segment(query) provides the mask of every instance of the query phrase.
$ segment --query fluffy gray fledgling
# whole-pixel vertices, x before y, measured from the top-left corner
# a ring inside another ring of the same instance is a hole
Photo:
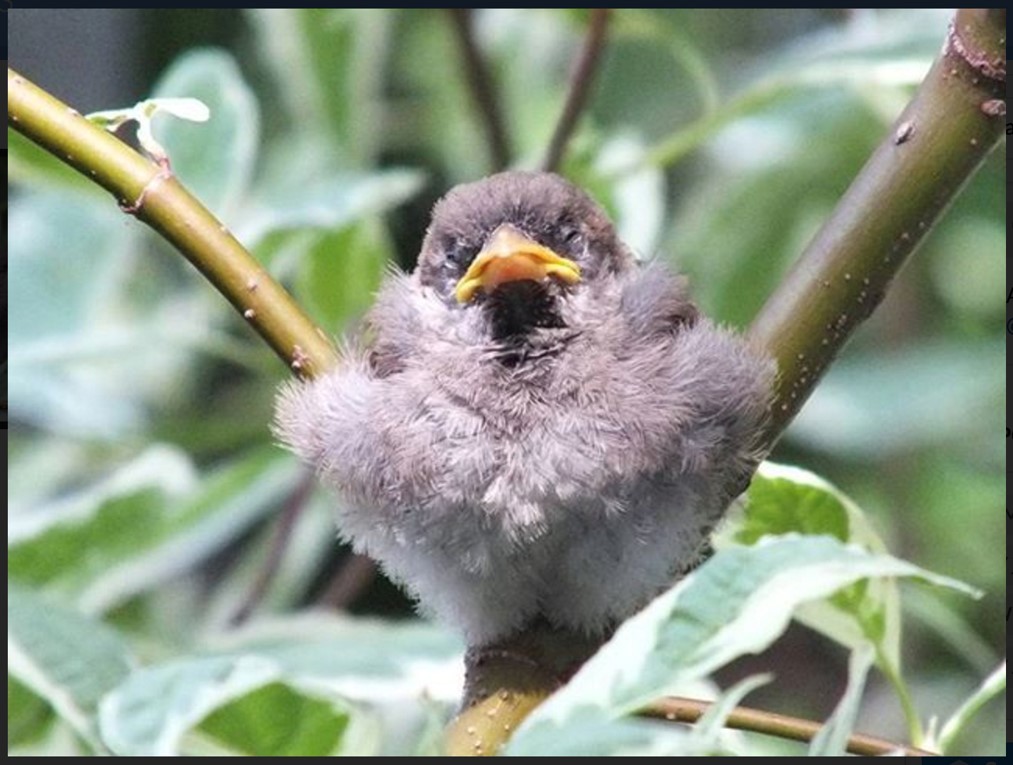
[[[423,609],[459,626],[472,645],[486,645],[541,617],[558,626],[600,633],[631,614],[697,561],[708,533],[733,497],[744,488],[759,458],[759,437],[767,412],[773,364],[752,354],[741,340],[697,313],[682,281],[660,264],[637,264],[604,213],[586,194],[554,174],[508,172],[453,189],[436,206],[415,273],[388,276],[368,317],[363,338],[337,369],[314,381],[288,383],[278,396],[276,435],[339,492],[339,531],[413,593]],[[537,280],[486,269],[473,296],[460,290],[497,233],[512,235],[510,267],[549,268],[550,256],[524,255],[547,248],[570,264]]]

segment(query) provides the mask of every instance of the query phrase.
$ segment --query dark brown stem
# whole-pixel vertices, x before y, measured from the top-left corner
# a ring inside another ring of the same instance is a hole
[[[473,9],[447,9],[459,43],[464,71],[475,108],[485,131],[489,155],[494,170],[503,170],[509,165],[511,153],[503,113],[491,72],[476,40],[473,23]]]
[[[724,723],[727,728],[760,733],[794,741],[811,742],[823,726],[822,723],[744,707],[735,707]],[[670,697],[655,703],[641,712],[642,716],[675,722],[696,723],[713,705],[709,702],[679,697]],[[880,756],[903,751],[907,757],[919,757],[940,756],[932,752],[861,734],[853,734],[848,738],[847,751],[852,754],[864,756]]]
[[[354,554],[348,558],[344,560],[318,600],[319,605],[337,610],[344,610],[351,606],[368,586],[374,581],[377,571],[376,563],[366,555]]]
[[[298,519],[304,510],[316,484],[316,476],[308,470],[287,499],[278,522],[267,557],[248,593],[230,620],[230,624],[235,627],[246,622],[263,599],[281,563]]]
[[[565,154],[566,148],[587,103],[599,64],[606,40],[610,10],[606,8],[597,8],[592,10],[587,34],[582,48],[577,58],[571,74],[568,94],[561,114],[542,164],[542,170],[549,172],[557,171]]]

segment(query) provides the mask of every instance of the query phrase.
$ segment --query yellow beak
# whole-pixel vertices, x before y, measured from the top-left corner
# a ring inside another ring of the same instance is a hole
[[[524,280],[540,281],[549,277],[555,277],[568,284],[580,282],[580,268],[575,262],[561,257],[551,250],[535,242],[509,224],[503,224],[494,231],[455,288],[455,296],[460,303],[468,303],[480,289],[490,292],[500,285],[508,282]]]

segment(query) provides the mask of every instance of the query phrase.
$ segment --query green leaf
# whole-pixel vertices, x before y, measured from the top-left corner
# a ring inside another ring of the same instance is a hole
[[[829,535],[843,542],[858,545],[873,553],[886,553],[886,546],[874,531],[860,508],[836,487],[812,473],[799,468],[766,462],[760,466],[745,496],[732,511],[714,539],[717,549],[733,544],[752,545],[764,537],[796,533],[811,535]],[[804,624],[853,649],[871,641],[892,667],[899,668],[901,614],[896,582],[889,579],[861,580],[830,597],[800,606],[796,616]]]
[[[513,737],[508,744],[505,754],[513,756],[711,756],[728,754],[728,747],[723,740],[729,737],[722,727],[733,708],[749,693],[770,680],[765,676],[754,676],[740,682],[718,697],[704,716],[687,731],[667,723],[626,718],[613,719],[598,708],[590,706],[579,709],[563,731],[546,725]]]
[[[195,735],[201,734],[213,740],[215,744],[229,754],[249,756],[326,756],[339,754],[351,713],[346,705],[340,701],[315,697],[305,691],[280,682],[271,682],[217,708],[196,726]]]
[[[9,252],[8,343],[14,366],[17,353],[23,353],[29,345],[53,341],[68,336],[79,336],[81,328],[96,321],[97,304],[113,276],[117,252],[124,244],[122,215],[104,201],[72,197],[52,192],[29,194],[14,201],[9,210],[8,248]]]
[[[286,152],[280,159],[282,167],[276,170],[268,169],[270,182],[261,187],[259,196],[243,211],[242,219],[236,227],[236,235],[255,251],[260,261],[269,265],[272,252],[263,250],[262,243],[271,236],[283,232],[302,234],[308,229],[333,231],[389,211],[417,194],[423,185],[424,175],[414,170],[392,169],[368,173],[340,173],[321,180],[312,157],[294,156]],[[311,163],[304,167],[307,158]]]
[[[329,151],[340,154],[343,167],[365,167],[371,164],[379,147],[379,108],[383,102],[385,80],[383,76],[389,47],[390,29],[395,12],[372,9],[301,9],[297,10],[255,9],[247,13],[261,51],[261,59],[273,74],[279,98],[295,131],[326,134]]]
[[[10,702],[11,678],[43,700],[97,751],[102,749],[95,734],[95,715],[100,698],[128,676],[132,663],[126,647],[117,634],[75,612],[46,601],[28,590],[8,583],[8,681]],[[14,700],[24,703],[26,699],[16,693]]]
[[[193,566],[245,531],[257,519],[276,507],[298,481],[298,466],[272,447],[261,448],[216,471],[195,489],[189,463],[179,453],[156,446],[114,475],[75,496],[12,519],[8,557],[10,578],[51,588],[76,599],[87,610],[104,610]]]
[[[51,727],[54,717],[51,707],[47,703],[9,673],[8,678],[8,749],[29,745],[40,741]]]
[[[259,140],[259,109],[255,98],[230,53],[216,50],[196,50],[183,54],[160,79],[153,92],[153,99],[193,98],[203,102],[210,111],[210,121],[203,123],[158,119],[154,132],[167,150],[174,171],[184,185],[219,217],[227,220],[251,182]]]
[[[793,612],[803,603],[830,596],[842,588],[868,578],[909,576],[972,594],[972,588],[887,555],[877,555],[827,536],[811,537],[789,536],[765,538],[752,547],[732,547],[719,551],[706,563],[621,626],[612,639],[565,686],[535,711],[518,731],[518,739],[551,728],[558,730],[585,712],[587,707],[598,708],[610,718],[632,713],[654,699],[677,692],[680,685],[705,676],[742,655],[763,651],[785,630]]]
[[[10,408],[16,418],[63,435],[119,441],[143,428],[150,409],[180,391],[183,367],[192,349],[200,344],[210,322],[207,309],[201,309],[194,297],[172,292],[149,260],[144,261],[143,278],[133,270],[135,258],[144,255],[135,236],[140,231],[107,201],[47,191],[22,195],[10,206],[8,331]],[[147,287],[157,280],[159,289],[148,292]]]
[[[372,302],[385,268],[393,256],[393,246],[383,225],[374,218],[344,229],[314,237],[307,245],[296,286],[296,296],[321,325],[333,331],[339,329],[346,320],[360,316]]]
[[[693,740],[690,733],[658,722],[629,719],[619,720],[609,719],[587,710],[567,726],[564,733],[547,725],[521,729],[510,741],[505,751],[505,755],[526,757],[675,756],[705,756],[717,753],[709,749],[701,749]]]
[[[808,752],[810,756],[829,756],[842,757],[846,754],[848,740],[854,729],[867,676],[876,653],[870,643],[855,649],[850,655],[848,684],[844,695],[826,723],[812,740]]]
[[[262,753],[273,748],[299,754],[333,752],[332,743],[345,754],[401,754],[413,752],[431,728],[433,707],[438,703],[445,723],[460,692],[460,645],[444,633],[417,623],[399,625],[307,615],[257,627],[250,633],[230,638],[217,655],[194,656],[149,667],[136,673],[103,700],[100,721],[103,738],[117,755],[167,755],[183,753],[199,745],[225,747],[234,753],[244,731],[264,720],[263,729],[246,744]],[[327,737],[343,726],[340,742]]]

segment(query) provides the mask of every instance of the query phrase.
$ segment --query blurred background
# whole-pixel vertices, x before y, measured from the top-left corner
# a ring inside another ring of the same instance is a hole
[[[276,641],[318,630],[339,641],[352,668],[401,656],[420,661],[445,681],[399,743],[381,742],[386,751],[416,747],[453,708],[459,647],[452,635],[414,623],[409,602],[370,565],[338,542],[331,518],[333,503],[270,438],[271,398],[288,371],[193,269],[99,191],[9,133],[9,584],[25,602],[60,604],[104,623],[141,663],[171,674],[242,639]],[[150,96],[194,96],[210,106],[213,119],[200,126],[161,116],[154,124],[179,176],[295,295],[317,321],[335,335],[355,327],[389,263],[412,269],[433,202],[451,186],[495,170],[471,93],[455,28],[447,11],[18,10],[9,16],[10,65],[81,112],[123,107]],[[687,273],[703,309],[725,323],[744,328],[887,131],[940,48],[950,15],[944,11],[622,11],[615,12],[597,84],[561,170],[610,209],[624,237],[644,257],[661,257]],[[997,430],[1005,416],[1005,349],[999,308],[1005,265],[1005,164],[1000,151],[990,158],[895,284],[885,303],[849,346],[772,456],[822,474],[858,501],[895,554],[985,590],[983,601],[904,587],[906,672],[922,717],[950,712],[1005,655],[1005,474]],[[501,103],[512,166],[537,167],[551,136],[588,20],[586,11],[486,10],[471,17],[476,41],[488,59]],[[776,682],[749,697],[750,705],[821,720],[831,711],[846,680],[846,652],[815,633],[797,626],[769,653],[724,669],[721,685],[761,669],[775,672]],[[59,752],[81,746],[30,691],[8,674],[9,746]],[[858,729],[901,741],[904,723],[893,695],[878,677],[870,683]],[[1004,704],[992,704],[965,735],[958,751],[1000,753],[1005,742]],[[407,658],[390,673],[408,688]],[[373,617],[400,620],[397,630],[377,627]]]

